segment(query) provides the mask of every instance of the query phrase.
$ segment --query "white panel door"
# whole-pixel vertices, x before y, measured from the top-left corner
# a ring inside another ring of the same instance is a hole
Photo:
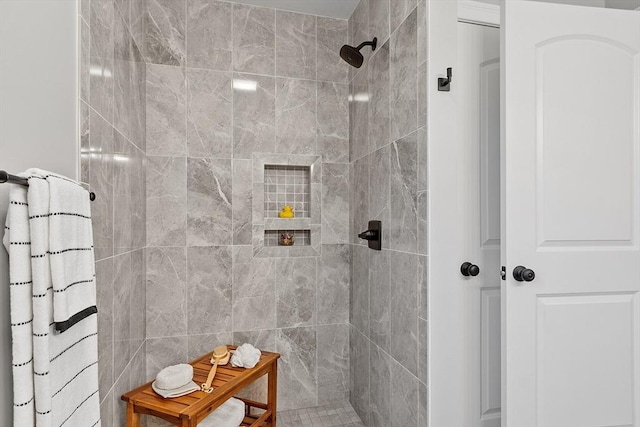
[[[640,12],[508,0],[503,3],[502,47],[502,189],[503,193],[502,232],[503,265],[507,266],[507,280],[502,289],[503,427],[640,426],[640,211],[639,207],[640,83]],[[517,282],[511,272],[520,264],[536,272],[534,281]]]
[[[500,124],[500,32],[498,28],[480,25],[458,22],[458,65],[456,75],[456,88],[454,95],[458,97],[459,129],[462,146],[458,159],[462,164],[461,233],[463,237],[465,260],[479,266],[479,275],[464,277],[465,319],[466,390],[468,403],[465,425],[469,427],[500,427],[501,388],[500,377],[501,362],[500,347]]]

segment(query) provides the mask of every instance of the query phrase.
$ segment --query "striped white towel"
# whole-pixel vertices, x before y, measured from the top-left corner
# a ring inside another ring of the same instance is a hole
[[[30,379],[14,378],[14,389],[19,390],[24,386],[17,381],[32,381],[32,399],[35,404],[35,425],[50,427],[100,426],[97,354],[97,319],[95,315],[95,286],[89,200],[87,192],[75,182],[42,170],[30,169],[27,173],[29,180],[27,198],[28,235],[14,235],[14,217],[24,214],[24,205],[13,204],[15,194],[16,201],[24,200],[24,189],[17,187],[12,189],[9,216],[9,241],[10,263],[31,264],[32,296],[30,306],[12,306],[12,314],[32,310],[32,349],[33,365]],[[29,259],[21,261],[25,254],[14,250],[14,241],[30,245]],[[14,348],[24,345],[22,336],[14,336]],[[33,425],[14,418],[14,426],[27,427]],[[22,404],[14,390],[14,405]],[[10,270],[10,281],[14,283],[14,271]],[[23,207],[21,211],[11,212],[18,206]],[[84,254],[80,256],[69,256],[76,252]],[[58,294],[65,294],[67,298],[58,298]]]

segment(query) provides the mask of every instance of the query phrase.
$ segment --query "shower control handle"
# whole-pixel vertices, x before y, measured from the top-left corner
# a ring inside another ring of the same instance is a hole
[[[523,282],[530,282],[534,280],[535,278],[535,273],[534,271],[523,266],[518,266],[514,268],[513,272],[513,276],[516,281]]]
[[[378,238],[378,231],[376,230],[367,230],[357,235],[360,238],[366,240],[377,240]]]
[[[479,274],[480,270],[478,266],[469,262],[465,262],[461,265],[460,270],[461,274],[466,277],[472,276],[473,277],[477,276]]]
[[[381,250],[382,230],[381,221],[373,220],[368,221],[368,229],[365,231],[358,234],[358,237],[362,239],[367,240],[369,249]]]

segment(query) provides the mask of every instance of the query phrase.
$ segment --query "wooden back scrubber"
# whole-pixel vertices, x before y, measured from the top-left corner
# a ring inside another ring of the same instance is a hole
[[[222,345],[214,348],[210,361],[213,365],[208,375],[206,382],[201,385],[201,389],[203,392],[210,393],[213,391],[212,383],[216,373],[218,365],[225,365],[229,362],[231,354],[228,350],[227,345]]]

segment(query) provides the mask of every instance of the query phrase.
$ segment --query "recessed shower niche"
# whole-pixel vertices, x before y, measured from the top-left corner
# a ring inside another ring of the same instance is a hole
[[[255,257],[285,257],[320,256],[321,238],[321,163],[320,156],[259,154],[254,154],[253,193],[253,248]],[[287,206],[293,208],[293,218],[283,218],[278,215]]]

